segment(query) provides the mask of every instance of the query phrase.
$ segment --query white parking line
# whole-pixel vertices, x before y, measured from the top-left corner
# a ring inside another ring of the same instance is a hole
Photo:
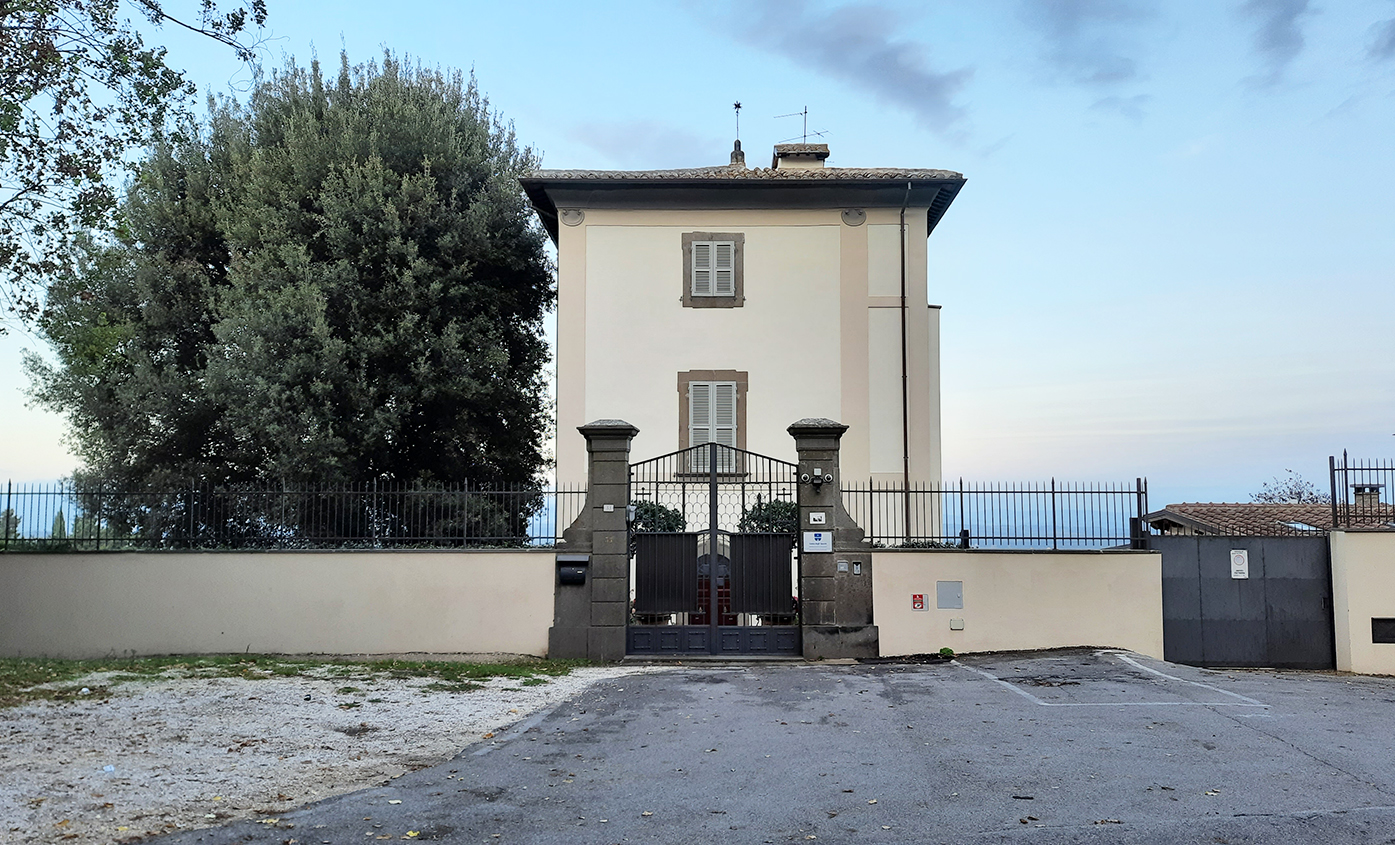
[[[1269,707],[1253,699],[1212,685],[1180,678],[1143,665],[1125,653],[1114,651],[1106,651],[1099,653],[1111,654],[1117,657],[1122,661],[1142,670],[1166,679],[1188,684],[1206,689],[1238,699],[1248,706]]]
[[[1270,706],[1247,697],[1210,685],[1173,676],[1141,664],[1124,653],[1112,651],[1103,651],[1096,654],[1109,654],[1134,667],[1166,679],[1199,687],[1234,698],[1239,701],[1204,702],[1182,701],[1108,702],[1051,702],[1042,699],[1016,685],[994,675],[988,671],[953,660],[952,663],[992,681],[1040,706],[1047,707],[1102,707],[1157,706],[1253,707],[1266,708]]]

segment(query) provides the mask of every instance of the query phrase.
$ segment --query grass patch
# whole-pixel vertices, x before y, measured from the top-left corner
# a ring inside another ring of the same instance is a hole
[[[524,685],[546,684],[546,678],[566,675],[576,666],[587,665],[585,661],[531,661],[524,663],[467,663],[436,661],[307,659],[245,654],[241,655],[174,656],[80,660],[28,658],[0,658],[0,709],[35,701],[70,701],[109,697],[112,686],[174,678],[240,678],[250,680],[264,680],[276,677],[307,677],[367,681],[386,678],[420,678],[433,680],[425,689],[461,692],[479,688],[480,682],[494,677],[517,678]],[[73,683],[95,673],[110,673],[94,683],[87,683],[88,693],[82,693],[83,685]],[[362,692],[359,688],[344,685],[338,693]]]

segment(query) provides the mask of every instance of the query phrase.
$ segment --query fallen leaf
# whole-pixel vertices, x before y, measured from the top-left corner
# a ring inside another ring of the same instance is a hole
[[[419,835],[419,831],[407,831],[407,837],[411,838],[415,838]]]
[[[883,825],[882,824],[881,829],[886,830],[890,830],[892,826],[888,825]]]
[[[494,732],[488,732],[484,734],[483,733],[483,738],[488,739],[492,738],[495,736]]]
[[[1102,819],[1094,822],[1094,824],[1098,825],[1109,824],[1122,824],[1121,820],[1117,819]]]
[[[870,805],[873,805],[878,803],[878,799],[869,799],[867,803]]]
[[[61,821],[54,824],[55,827],[62,827],[66,826],[70,823],[70,819],[65,819]]]
[[[403,802],[399,799],[391,799],[387,802],[390,804],[400,804]]]
[[[653,815],[653,811],[643,811],[641,814],[642,817],[649,817]]]

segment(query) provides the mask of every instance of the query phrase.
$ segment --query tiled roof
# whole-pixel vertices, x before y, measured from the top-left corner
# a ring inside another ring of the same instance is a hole
[[[784,143],[773,146],[776,153],[807,153],[822,154],[826,156],[829,152],[829,146],[826,144],[814,143]]]
[[[963,174],[946,170],[918,168],[852,168],[830,167],[803,169],[746,168],[726,166],[696,168],[637,171],[615,170],[537,170],[525,176],[524,180],[555,181],[592,180],[597,181],[771,181],[865,181],[940,180],[963,181]]]
[[[1147,514],[1143,520],[1162,530],[1169,523],[1207,534],[1237,536],[1278,536],[1315,533],[1300,527],[1305,525],[1324,533],[1333,527],[1332,506],[1327,504],[1209,503],[1180,503],[1167,505],[1164,509]],[[1372,508],[1361,508],[1349,505],[1342,510],[1346,517],[1343,521],[1351,527],[1370,528],[1386,528],[1395,518],[1395,507],[1383,504]]]

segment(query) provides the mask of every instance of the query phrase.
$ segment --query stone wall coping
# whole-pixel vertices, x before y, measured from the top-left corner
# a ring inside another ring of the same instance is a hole
[[[638,433],[640,429],[626,421],[617,419],[599,419],[578,427],[577,430],[585,436],[623,436],[632,437]]]
[[[375,548],[277,549],[250,548],[246,549],[127,549],[40,551],[0,551],[0,562],[7,558],[38,557],[57,559],[87,556],[182,555],[230,555],[234,554],[261,555],[283,554],[292,555],[346,555],[429,554],[476,555],[483,554],[501,554],[512,555],[543,554],[551,556],[568,551],[569,547],[560,544],[552,546],[493,548]]]
[[[1161,554],[1159,551],[1146,549],[995,549],[973,548],[969,549],[951,548],[922,548],[888,547],[869,549],[874,554],[890,553],[901,554],[963,554],[1056,555],[1138,555]]]

